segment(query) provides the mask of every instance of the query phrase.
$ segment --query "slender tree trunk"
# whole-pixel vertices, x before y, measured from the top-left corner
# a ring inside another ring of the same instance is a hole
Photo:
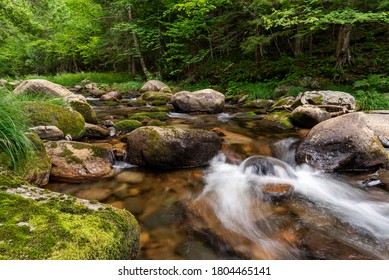
[[[352,61],[350,45],[350,40],[351,36],[352,26],[351,24],[345,24],[340,27],[338,34],[336,48],[336,68],[340,68],[340,69],[347,65],[350,65]]]
[[[297,33],[294,42],[293,50],[294,56],[298,56],[302,55],[303,51],[303,41],[304,37],[303,36],[299,36],[298,34],[300,27],[297,27]]]
[[[148,80],[151,76],[148,70],[143,56],[142,55],[138,38],[135,32],[133,31],[132,33],[135,49],[139,57],[141,66],[144,74],[145,75]],[[133,20],[132,15],[132,9],[130,4],[128,7],[128,17],[130,24]]]

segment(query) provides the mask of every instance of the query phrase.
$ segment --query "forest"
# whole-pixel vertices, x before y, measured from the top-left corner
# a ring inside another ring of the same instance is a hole
[[[372,76],[382,83],[389,83],[385,76],[389,71],[389,50],[388,46],[389,18],[389,0],[366,1],[362,0],[343,1],[337,0],[296,0],[292,1],[278,0],[151,0],[106,0],[5,0],[0,2],[0,77],[19,77],[29,74],[41,75],[80,72],[128,72],[134,77],[145,79],[153,77],[174,81],[199,82],[234,87],[234,83],[264,81],[282,83],[293,82],[305,76],[320,77],[343,83],[349,83]]]

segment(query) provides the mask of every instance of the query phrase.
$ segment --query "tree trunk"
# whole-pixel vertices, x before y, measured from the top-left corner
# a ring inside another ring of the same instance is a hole
[[[303,41],[304,37],[303,36],[299,36],[298,34],[300,27],[297,27],[297,35],[295,37],[293,49],[294,56],[297,56],[295,57],[302,55],[303,51]]]
[[[350,40],[351,36],[352,26],[351,24],[345,24],[340,27],[338,34],[336,48],[336,68],[340,68],[340,69],[347,65],[350,65],[352,61],[350,45]]]
[[[135,49],[140,60],[140,62],[143,72],[147,79],[150,79],[151,76],[149,72],[148,71],[146,64],[141,52],[140,47],[139,41],[137,36],[135,32],[133,30],[132,33]],[[132,15],[132,9],[130,4],[128,7],[128,16],[130,24],[133,20]]]

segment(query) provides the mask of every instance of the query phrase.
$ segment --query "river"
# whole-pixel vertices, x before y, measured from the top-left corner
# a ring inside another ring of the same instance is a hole
[[[294,151],[300,140],[309,131],[297,129],[290,130],[268,129],[261,126],[260,120],[233,120],[230,116],[238,110],[228,106],[224,113],[217,115],[191,115],[172,113],[166,124],[181,128],[217,129],[219,133],[223,133],[223,146],[219,155],[207,166],[201,168],[163,171],[142,169],[119,161],[115,163],[116,177],[110,180],[80,184],[49,183],[48,189],[73,195],[80,198],[93,199],[132,211],[141,225],[141,248],[137,258],[150,260],[181,259],[389,259],[389,194],[385,186],[364,188],[361,182],[371,178],[373,174],[352,174],[324,173],[305,166],[297,166],[294,161]],[[105,106],[94,100],[93,104],[101,120],[111,115],[114,120],[122,120],[130,113],[151,108],[133,108],[125,106]],[[267,167],[259,167],[266,172],[260,174],[252,168],[244,168],[241,162],[250,157],[258,155],[278,159],[287,165],[273,167],[271,172],[267,172]],[[263,189],[267,184],[291,186],[293,191],[290,198],[274,201],[264,196]],[[90,142],[122,148],[124,144],[114,138]]]

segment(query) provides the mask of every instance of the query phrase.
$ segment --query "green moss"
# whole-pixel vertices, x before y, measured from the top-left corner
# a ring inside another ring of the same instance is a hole
[[[318,105],[322,104],[323,98],[323,96],[316,96],[318,97],[314,97],[311,99],[313,102],[313,104]]]
[[[83,116],[79,113],[57,105],[54,105],[42,102],[22,102],[23,111],[28,117],[30,126],[49,125],[55,125],[66,134],[70,134],[73,139],[78,139],[82,137],[85,131],[85,122]]]
[[[80,202],[73,197],[63,194],[58,194],[31,186],[19,177],[10,172],[0,171],[0,259],[118,259],[126,259],[135,258],[139,245],[139,226],[133,216],[125,210],[118,210],[108,206],[100,205],[100,210],[94,210],[85,204]],[[10,188],[15,188],[29,194],[29,199],[17,195],[3,192]]]
[[[166,101],[171,99],[171,94],[159,93],[161,92],[148,91],[141,96],[142,100],[151,101],[161,100],[165,102],[166,104]]]
[[[94,110],[88,103],[74,100],[76,101],[71,101],[70,104],[71,107],[82,115],[87,123],[96,124],[98,123],[98,120],[96,114]]]
[[[152,106],[156,106],[165,105],[166,103],[166,101],[164,100],[155,100],[150,103]]]
[[[129,132],[134,130],[142,126],[142,124],[140,121],[134,120],[122,120],[124,121],[120,121],[115,124],[116,129],[122,132]]]
[[[54,199],[41,203],[12,194],[0,193],[0,224],[0,259],[101,259],[127,259],[134,258],[139,246],[139,228],[135,219],[131,214],[125,211],[108,208],[101,210],[92,210],[74,199]]]
[[[156,126],[163,127],[167,125],[163,122],[159,120],[151,120],[147,122],[147,126]]]
[[[26,181],[21,178],[15,174],[9,171],[3,171],[5,170],[1,171],[0,172],[0,186],[4,188],[15,188],[20,186],[24,184],[27,184]]]
[[[140,112],[142,113],[137,113],[129,115],[129,119],[141,121],[149,120],[154,119],[162,121],[166,120],[169,118],[167,114],[164,112]]]
[[[266,126],[271,127],[283,129],[290,129],[294,128],[293,124],[291,122],[289,117],[290,115],[290,113],[283,111],[278,111],[280,112],[275,112],[265,116],[266,117],[262,120],[269,125]]]

